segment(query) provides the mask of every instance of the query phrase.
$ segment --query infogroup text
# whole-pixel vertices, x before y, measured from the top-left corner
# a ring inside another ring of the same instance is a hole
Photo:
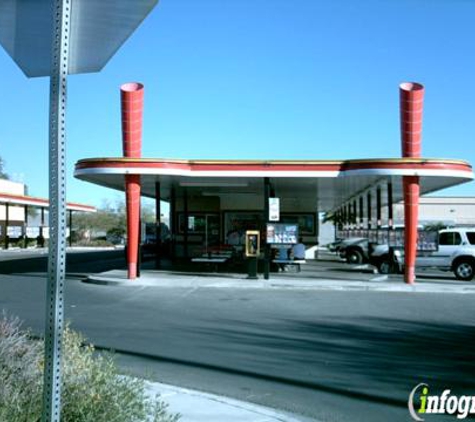
[[[469,415],[475,415],[475,396],[467,396],[465,395],[459,396],[451,394],[451,389],[446,389],[439,395],[429,395],[429,385],[424,383],[420,383],[411,391],[408,402],[408,408],[412,418],[416,421],[425,421],[424,416],[428,414],[444,414],[453,415],[460,419],[465,419]]]

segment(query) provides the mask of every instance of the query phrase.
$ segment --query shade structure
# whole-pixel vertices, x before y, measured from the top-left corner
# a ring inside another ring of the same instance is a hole
[[[0,193],[0,203],[15,205],[24,205],[38,207],[48,208],[50,205],[48,199],[41,198],[24,195],[6,194],[8,193]],[[66,205],[66,209],[70,211],[92,212],[96,212],[97,210],[94,206],[86,205],[87,204],[69,203],[69,201]]]
[[[68,70],[69,74],[96,72],[101,70],[108,61],[156,5],[159,0],[73,0],[71,4],[71,33]],[[1,0],[0,5],[0,43],[17,64],[28,77],[47,76],[51,75],[51,51],[53,23],[52,0]]]
[[[77,161],[75,168],[75,177],[99,185],[121,191],[124,190],[123,178],[125,174],[141,174],[142,196],[155,198],[155,183],[160,180],[161,188],[161,199],[168,201],[173,188],[178,196],[186,188],[190,195],[209,196],[236,195],[249,197],[262,196],[262,181],[264,177],[270,177],[279,196],[297,200],[305,198],[314,198],[320,211],[332,211],[358,196],[367,189],[385,181],[391,181],[393,185],[394,202],[403,199],[402,176],[419,176],[421,194],[426,194],[473,180],[472,166],[463,160],[439,159],[386,158],[376,159],[350,160],[263,161],[253,160],[181,160],[145,158],[136,159],[120,158],[94,158]]]

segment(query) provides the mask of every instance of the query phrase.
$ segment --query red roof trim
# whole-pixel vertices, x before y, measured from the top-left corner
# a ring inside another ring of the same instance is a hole
[[[233,162],[174,162],[144,160],[100,159],[78,161],[76,165],[76,170],[99,168],[110,169],[131,168],[163,170],[167,169],[191,171],[265,171],[273,171],[342,171],[372,169],[397,169],[402,170],[407,169],[420,170],[424,169],[431,170],[455,170],[471,172],[472,168],[470,164],[462,161],[448,160],[403,160],[386,159],[376,160],[357,160],[322,162]]]
[[[4,200],[8,200],[8,202],[14,204],[23,205],[23,202],[27,202],[30,204],[37,204],[38,206],[42,206],[49,207],[49,201],[46,199],[28,196],[11,194],[4,193],[0,193],[0,204]],[[96,208],[93,206],[75,203],[69,203],[68,201],[67,206],[69,208],[80,208],[85,211],[95,212]]]

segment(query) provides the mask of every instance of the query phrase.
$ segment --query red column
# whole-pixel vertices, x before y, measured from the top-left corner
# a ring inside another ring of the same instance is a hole
[[[122,125],[123,145],[123,156],[129,158],[141,158],[142,131],[143,99],[143,85],[139,83],[128,83],[121,86]],[[127,255],[128,279],[134,279],[137,277],[137,265],[139,242],[140,220],[140,175],[125,175],[125,181],[127,224]]]
[[[419,195],[420,191],[419,184],[419,176],[403,176],[404,200],[405,235],[405,283],[413,284],[415,280],[415,265],[417,250],[417,236]]]
[[[416,83],[402,83],[400,87],[401,140],[402,156],[409,158],[419,158],[421,155],[421,142],[424,87],[420,84]],[[419,199],[420,189],[418,176],[403,176],[404,207],[405,227],[405,282],[409,284],[413,284],[415,280],[415,265],[417,249],[417,236]]]

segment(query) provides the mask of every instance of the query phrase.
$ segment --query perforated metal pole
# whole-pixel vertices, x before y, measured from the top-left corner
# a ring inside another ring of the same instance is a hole
[[[65,175],[65,150],[66,132],[65,128],[66,112],[66,87],[68,67],[71,4],[70,0],[53,0],[53,36],[50,87],[49,165],[49,196],[50,206],[49,219],[50,233],[48,267],[45,338],[45,368],[44,381],[43,422],[59,422],[61,410],[61,356],[64,313],[64,289],[66,249],[66,198]]]

